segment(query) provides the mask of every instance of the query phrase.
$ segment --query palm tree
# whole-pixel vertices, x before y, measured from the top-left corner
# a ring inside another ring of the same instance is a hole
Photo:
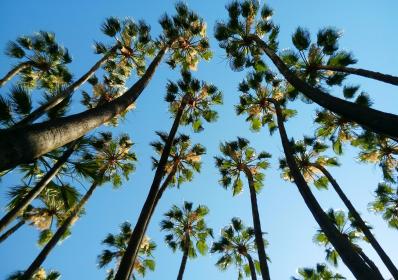
[[[393,228],[398,229],[398,190],[390,185],[386,183],[379,183],[377,188],[375,191],[375,200],[370,205],[372,210],[378,213],[382,213],[383,218],[387,221],[389,226]]]
[[[215,86],[205,83],[193,78],[189,72],[182,71],[182,79],[176,83],[170,82],[167,86],[166,101],[170,102],[170,110],[174,117],[172,126],[166,140],[163,140],[165,144],[160,157],[156,164],[156,171],[146,200],[144,204],[130,240],[128,249],[123,257],[117,273],[114,279],[123,280],[127,280],[128,276],[138,252],[138,247],[144,235],[152,215],[155,206],[163,191],[161,191],[158,197],[159,189],[165,189],[175,174],[169,173],[162,183],[162,181],[166,174],[167,161],[170,155],[178,128],[180,124],[191,124],[194,131],[200,131],[202,128],[202,118],[209,122],[217,120],[217,113],[209,107],[214,104],[221,104],[222,100],[222,95]]]
[[[197,256],[196,249],[201,255],[205,255],[208,250],[207,239],[209,236],[213,237],[213,232],[211,228],[208,228],[204,220],[209,211],[207,207],[200,205],[195,209],[193,209],[193,203],[185,201],[182,209],[175,205],[169,211],[164,214],[165,219],[161,221],[161,230],[169,232],[165,237],[165,241],[170,248],[175,252],[178,248],[183,252],[183,256],[177,278],[177,280],[182,280],[188,258],[193,258]],[[194,240],[197,243],[194,245]]]
[[[253,258],[252,254],[255,254],[257,250],[256,246],[254,229],[250,227],[245,227],[242,221],[239,218],[233,217],[230,225],[221,230],[221,236],[219,240],[213,243],[210,252],[222,254],[222,255],[218,260],[216,264],[221,270],[226,270],[233,263],[238,269],[238,280],[243,279],[243,270],[247,276],[250,275],[252,280],[257,280],[257,273],[260,273],[260,263]],[[244,263],[246,259],[247,264]]]
[[[347,279],[338,273],[335,273],[330,270],[325,264],[320,264],[318,263],[315,268],[302,268],[298,269],[298,274],[301,278],[294,277],[290,278],[293,280],[332,280]]]
[[[72,77],[65,65],[70,63],[72,60],[67,49],[60,46],[56,41],[54,33],[41,31],[31,36],[20,36],[16,41],[12,41],[8,43],[5,54],[21,61],[7,73],[4,77],[0,79],[0,87],[3,86],[16,75],[20,75],[22,79],[20,83],[29,88],[34,88],[39,81],[39,86],[46,89],[53,90],[58,86],[69,83]]]
[[[69,212],[67,217],[62,223],[55,233],[29,267],[24,273],[25,279],[29,279],[41,265],[45,260],[51,251],[70,227],[77,219],[79,214],[98,186],[106,182],[111,182],[114,187],[120,187],[122,182],[122,175],[127,179],[129,175],[134,169],[134,164],[136,157],[134,153],[130,151],[133,144],[127,135],[121,135],[118,139],[113,139],[111,133],[102,132],[99,137],[95,137],[91,142],[92,151],[88,152],[85,157],[87,164],[95,167],[97,171],[93,176],[91,186],[82,198]]]
[[[394,277],[398,279],[398,271],[394,264],[373,235],[369,227],[360,215],[337,182],[326,168],[326,166],[338,166],[339,164],[336,158],[331,158],[320,155],[329,147],[318,140],[317,142],[314,138],[305,137],[303,141],[298,141],[292,144],[292,148],[294,152],[294,156],[303,176],[306,180],[308,182],[314,181],[315,186],[322,188],[327,188],[329,181],[349,211],[349,213],[359,229],[364,235],[383,261],[386,266]],[[285,160],[281,160],[281,166],[285,179],[292,180]],[[319,177],[319,172],[323,176]]]
[[[279,28],[271,21],[273,11],[268,7],[264,5],[259,13],[258,1],[252,0],[245,0],[240,2],[236,1],[232,2],[227,8],[229,15],[229,20],[224,22],[217,22],[215,30],[215,37],[220,43],[220,47],[224,48],[228,56],[231,60],[234,69],[239,69],[245,66],[253,66],[258,71],[265,71],[267,68],[262,61],[260,64],[262,51],[270,59],[279,71],[290,84],[307,98],[321,106],[347,119],[355,122],[374,132],[387,135],[388,137],[397,138],[398,134],[396,128],[398,125],[398,116],[373,109],[334,97],[318,88],[312,86],[292,72],[289,68],[276,53],[277,45],[277,36]]]
[[[61,275],[59,272],[53,270],[48,273],[42,268],[41,268],[32,276],[31,280],[56,280],[60,279]],[[14,273],[7,278],[7,280],[23,280],[23,272],[17,271],[19,272]]]
[[[334,28],[324,28],[318,31],[316,43],[311,43],[310,32],[306,29],[298,27],[292,36],[292,42],[297,52],[290,50],[285,53],[284,61],[293,71],[297,73],[300,78],[305,78],[310,84],[314,85],[324,79],[328,85],[333,85],[338,84],[349,74],[353,74],[377,80],[395,85],[398,85],[398,77],[364,69],[348,67],[350,65],[357,63],[357,61],[350,52],[344,51],[339,51],[338,41],[342,33]]]
[[[329,218],[337,228],[341,234],[342,234],[348,239],[350,243],[352,248],[356,250],[366,263],[376,271],[378,271],[377,267],[366,255],[357,243],[360,239],[361,240],[367,241],[366,237],[362,234],[352,222],[352,219],[349,214],[348,220],[343,210],[337,210],[329,209],[328,214]],[[336,251],[326,235],[324,234],[322,230],[318,230],[317,234],[314,236],[314,240],[317,244],[325,247],[326,256],[326,260],[333,264],[334,266],[338,266],[338,261],[340,257],[339,253]]]
[[[104,249],[98,257],[98,265],[101,269],[108,265],[113,261],[115,261],[117,265],[125,252],[127,245],[129,239],[132,233],[131,223],[125,222],[120,225],[120,233],[115,235],[113,234],[108,234],[106,238],[101,243],[112,249]],[[151,241],[148,237],[144,237],[143,241],[141,244],[139,252],[138,257],[134,265],[133,272],[136,271],[140,276],[144,277],[147,269],[154,271],[155,267],[155,261],[152,253],[156,246],[155,242]],[[111,269],[107,271],[107,279],[113,279],[115,269]],[[130,278],[135,279],[134,273]]]
[[[66,117],[8,130],[0,130],[0,153],[1,157],[8,160],[2,160],[0,164],[0,171],[8,169],[21,163],[28,162],[37,157],[74,140],[82,136],[97,127],[126,111],[127,108],[133,104],[149,83],[155,72],[158,66],[166,55],[167,51],[171,50],[169,62],[181,65],[184,69],[192,65],[196,65],[199,58],[210,59],[209,45],[205,30],[206,23],[195,13],[189,10],[185,4],[177,3],[176,8],[177,14],[171,18],[166,15],[159,21],[163,29],[163,33],[156,42],[157,47],[159,51],[146,70],[140,79],[122,95],[114,100],[103,105],[83,112]],[[7,153],[13,149],[12,155]],[[49,141],[49,135],[51,135],[51,141]],[[189,55],[185,54],[189,51]]]
[[[353,273],[357,278],[382,279],[379,272],[375,271],[366,264],[356,251],[352,249],[350,244],[346,237],[341,234],[323,210],[311,191],[294,157],[294,151],[288,138],[284,124],[284,121],[295,113],[294,111],[285,109],[283,105],[285,102],[285,95],[286,89],[280,85],[280,81],[276,80],[271,77],[265,77],[271,83],[264,86],[261,83],[264,75],[258,73],[248,76],[248,79],[240,84],[239,88],[242,93],[240,103],[237,107],[237,114],[248,114],[247,120],[253,122],[253,120],[260,119],[262,125],[268,125],[271,132],[278,128],[287,164],[296,185],[307,206],[315,219],[332,243],[341,256],[346,265]]]
[[[261,171],[266,169],[269,165],[267,160],[271,155],[265,152],[262,152],[257,155],[255,150],[249,146],[249,141],[243,138],[238,137],[236,141],[227,142],[220,145],[220,150],[224,156],[220,157],[215,157],[217,166],[220,172],[222,177],[220,181],[222,185],[226,188],[232,185],[233,195],[237,195],[242,191],[243,183],[240,177],[242,172],[247,178],[249,187],[255,238],[259,258],[262,277],[264,279],[270,279],[269,270],[267,260],[267,256],[265,252],[265,247],[257,203],[257,192],[259,192],[262,186],[264,175]]]

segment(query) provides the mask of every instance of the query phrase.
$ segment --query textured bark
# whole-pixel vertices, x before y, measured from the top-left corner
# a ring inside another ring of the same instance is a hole
[[[110,49],[103,57],[92,66],[88,72],[87,72],[80,78],[58,94],[53,97],[46,103],[42,105],[36,109],[23,119],[15,125],[15,127],[20,126],[27,125],[33,122],[42,116],[47,112],[56,106],[64,100],[72,96],[72,94],[92,76],[111,56],[115,53],[119,46],[116,45]]]
[[[41,179],[16,206],[9,211],[0,221],[0,232],[2,231],[28,207],[31,203],[45,188],[51,181],[54,177],[60,170],[65,163],[75,150],[79,142],[76,139],[57,161],[53,166]]]
[[[387,113],[363,106],[329,95],[329,94],[311,86],[304,81],[300,79],[293,73],[289,69],[274,51],[268,47],[268,45],[257,36],[253,36],[248,39],[254,40],[260,48],[264,51],[288,82],[308,98],[319,105],[329,110],[342,116],[347,119],[355,122],[365,127],[369,130],[394,138],[398,138],[398,116],[393,114]]]
[[[28,67],[32,65],[32,63],[30,62],[22,62],[9,71],[4,77],[0,79],[0,87],[4,86],[4,85],[16,75],[23,70]]]
[[[261,224],[259,214],[257,201],[256,192],[254,186],[254,181],[253,176],[250,170],[246,167],[244,171],[248,179],[250,194],[251,205],[253,222],[255,237],[255,242],[256,242],[259,259],[261,272],[263,280],[270,280],[269,267],[268,268],[267,257],[265,251],[265,246],[263,238],[263,233],[261,228]]]
[[[316,69],[321,70],[326,70],[335,72],[339,72],[356,75],[376,80],[380,81],[394,85],[398,85],[398,77],[396,76],[391,75],[359,68],[346,67],[342,66],[341,66],[320,65],[315,67]]]
[[[77,219],[79,213],[83,208],[92,195],[98,184],[94,182],[86,193],[76,206],[74,207],[69,216],[68,216],[49,241],[43,248],[39,254],[36,258],[24,273],[22,277],[23,280],[27,280],[32,278],[33,274],[39,269],[50,253],[55,246],[61,239],[75,219]]]
[[[183,279],[183,275],[185,270],[188,258],[190,242],[189,241],[189,235],[187,234],[185,234],[185,240],[187,240],[187,242],[185,243],[183,255],[179,270],[177,278],[177,280],[181,280]]]
[[[348,239],[342,235],[332,223],[327,215],[323,210],[314,196],[302,175],[293,156],[293,154],[284,124],[282,111],[278,102],[274,100],[270,100],[275,106],[278,128],[281,140],[287,163],[292,174],[292,176],[297,187],[307,206],[315,219],[333,246],[337,251],[345,264],[357,279],[370,280],[381,280],[383,279],[382,275],[368,266],[353,248]]]
[[[332,185],[336,192],[347,208],[357,223],[358,227],[362,231],[369,242],[374,249],[382,260],[394,278],[394,279],[398,280],[398,271],[396,267],[389,257],[383,249],[364,221],[356,210],[356,209],[348,198],[343,191],[340,186],[337,182],[325,167],[316,163],[311,164],[323,173],[327,178]]]
[[[3,234],[0,237],[0,243],[1,243],[7,239],[10,236],[16,232],[19,228],[25,224],[25,222],[24,220],[20,220],[20,221],[8,230]]]
[[[21,127],[0,130],[0,171],[6,170],[19,164],[29,162],[38,157],[70,142],[84,135],[90,131],[124,112],[130,105],[134,103],[150,81],[168,48],[163,48],[157,55],[151,63],[143,76],[129,89],[121,96],[106,104],[80,113],[39,123]]]
[[[143,206],[140,214],[129,241],[127,249],[122,258],[117,272],[115,276],[114,280],[129,280],[128,277],[137,257],[138,251],[151,217],[160,185],[165,173],[165,167],[180,121],[185,107],[185,103],[182,103],[177,113],[161,156],[147,198]]]
[[[254,264],[252,259],[250,255],[248,254],[245,256],[248,262],[250,270],[251,275],[251,279],[253,280],[257,280],[256,272]]]

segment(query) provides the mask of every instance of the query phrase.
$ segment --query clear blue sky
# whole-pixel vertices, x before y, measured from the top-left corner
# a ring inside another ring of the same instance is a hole
[[[217,155],[219,142],[242,136],[249,138],[256,150],[265,150],[273,154],[272,165],[266,175],[265,187],[258,197],[262,224],[270,244],[267,251],[272,261],[270,265],[272,279],[286,279],[295,274],[297,267],[311,266],[324,261],[324,249],[312,243],[312,237],[318,227],[306,207],[295,186],[281,180],[278,168],[278,158],[282,156],[282,150],[277,133],[271,138],[265,130],[260,133],[251,133],[243,117],[236,117],[233,107],[238,101],[237,84],[244,77],[244,72],[232,72],[224,58],[224,54],[213,37],[213,28],[215,20],[226,18],[225,5],[228,1],[192,0],[186,3],[207,20],[214,57],[211,62],[200,64],[196,77],[216,84],[224,93],[225,105],[219,108],[220,120],[214,124],[206,124],[204,133],[196,134],[185,128],[180,130],[191,134],[194,142],[198,142],[207,147],[207,154],[204,158],[202,173],[195,176],[194,182],[183,185],[180,190],[168,190],[161,201],[147,233],[158,245],[154,254],[156,258],[156,272],[148,273],[146,279],[175,279],[182,254],[172,252],[163,242],[164,233],[159,232],[160,217],[173,204],[181,205],[184,200],[207,205],[210,209],[208,224],[213,227],[217,238],[221,228],[229,223],[231,217],[239,216],[250,226],[251,216],[248,189],[236,198],[218,184],[219,175],[214,166],[213,156]],[[96,268],[96,257],[103,248],[99,243],[108,232],[117,233],[118,225],[127,220],[134,223],[144,201],[153,175],[150,158],[153,154],[148,142],[155,140],[154,130],[168,130],[171,123],[163,97],[167,79],[177,79],[178,75],[163,64],[157,72],[153,80],[138,101],[136,109],[129,114],[125,122],[115,130],[129,133],[135,143],[135,150],[139,159],[136,171],[120,190],[112,190],[108,185],[100,188],[87,205],[86,215],[73,226],[73,235],[54,249],[43,267],[60,271],[64,280],[91,279],[104,279],[105,271]],[[73,57],[71,68],[76,78],[85,72],[99,57],[93,54],[92,46],[93,40],[107,40],[99,31],[100,25],[107,16],[142,18],[151,24],[154,37],[159,31],[158,19],[164,12],[173,13],[174,1],[155,0],[137,1],[130,0],[114,1],[99,0],[93,1],[61,1],[40,0],[36,1],[1,1],[0,6],[0,48],[4,49],[6,42],[22,34],[30,34],[39,30],[55,31],[58,41],[69,49]],[[288,1],[267,1],[275,10],[275,20],[280,26],[280,49],[291,47],[290,35],[298,25],[307,27],[315,34],[320,27],[335,26],[345,31],[340,44],[345,49],[353,51],[361,67],[393,74],[397,74],[398,57],[396,53],[398,42],[397,32],[398,20],[396,14],[398,2],[394,0],[374,1],[351,0],[323,1],[316,0]],[[341,168],[331,170],[355,205],[375,228],[375,234],[394,262],[398,263],[397,231],[388,228],[381,218],[367,211],[367,205],[372,199],[372,193],[381,179],[381,173],[377,167],[356,163],[357,150],[349,149],[340,160],[343,164]],[[0,246],[0,279],[17,269],[26,269],[40,250],[36,243],[38,232],[30,227],[25,227]],[[360,78],[350,78],[350,84],[362,84],[362,89],[370,94],[374,101],[374,107],[389,112],[398,113],[398,88]],[[214,265],[218,256],[213,255],[188,261],[185,278],[189,280],[209,279],[236,279],[236,272],[233,268],[221,273]],[[293,105],[299,115],[287,124],[289,135],[299,138],[304,134],[311,134],[315,127],[312,121],[316,106],[297,102]],[[344,208],[332,191],[313,191],[324,208]],[[18,174],[7,175],[1,182],[0,197],[0,208],[5,207],[7,189],[19,182]],[[376,254],[366,245],[362,245],[366,252],[379,266],[384,275],[389,275]],[[4,74],[13,62],[0,53],[0,75]],[[349,279],[355,279],[342,263],[337,269]],[[73,98],[76,105],[79,100],[80,90]],[[1,89],[1,94],[5,94],[7,90]]]

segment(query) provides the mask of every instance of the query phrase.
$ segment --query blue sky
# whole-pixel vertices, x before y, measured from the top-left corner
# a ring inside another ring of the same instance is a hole
[[[224,55],[213,36],[213,27],[216,20],[226,18],[225,5],[228,1],[194,0],[186,2],[207,21],[214,57],[212,61],[201,63],[195,76],[218,86],[224,92],[224,106],[216,108],[220,115],[217,123],[205,125],[205,131],[195,135],[189,127],[179,130],[191,134],[194,143],[202,143],[207,149],[201,174],[197,174],[192,182],[183,185],[180,190],[171,189],[166,192],[159,204],[147,233],[158,245],[154,254],[156,258],[156,271],[147,274],[146,279],[172,279],[176,277],[182,253],[173,253],[163,242],[164,233],[159,231],[159,223],[163,214],[173,204],[182,205],[184,200],[206,205],[211,209],[207,223],[213,228],[217,239],[220,230],[235,216],[242,218],[247,225],[252,224],[248,188],[235,198],[218,184],[219,176],[212,157],[219,154],[218,148],[220,141],[231,140],[238,136],[247,137],[258,151],[265,150],[273,155],[271,168],[266,172],[265,186],[258,197],[262,225],[270,244],[267,251],[271,259],[270,270],[272,279],[286,279],[295,274],[297,267],[311,266],[324,261],[324,249],[312,243],[312,238],[318,227],[294,185],[283,181],[278,170],[278,158],[282,157],[282,148],[277,134],[271,137],[265,129],[259,133],[252,133],[242,117],[235,116],[233,107],[238,101],[237,86],[246,72],[231,72]],[[144,202],[153,175],[150,158],[154,154],[148,143],[155,140],[155,130],[169,130],[172,121],[167,110],[167,105],[163,100],[167,79],[178,79],[178,72],[170,70],[166,64],[162,64],[151,82],[137,102],[137,107],[114,132],[124,132],[130,135],[135,143],[134,149],[138,156],[137,170],[120,190],[113,190],[109,185],[98,189],[86,208],[86,214],[74,225],[72,236],[56,247],[44,264],[45,268],[59,270],[64,280],[85,279],[104,279],[105,271],[96,268],[96,257],[103,248],[100,243],[108,232],[117,233],[118,225],[127,220],[134,223]],[[0,5],[0,48],[4,49],[6,42],[23,34],[27,35],[39,30],[54,31],[59,42],[68,48],[74,58],[70,67],[76,78],[86,71],[98,58],[93,52],[92,45],[94,40],[107,41],[98,28],[107,16],[129,17],[146,20],[152,27],[153,36],[159,34],[158,18],[165,12],[173,13],[174,1],[147,0],[143,1],[105,1],[59,1],[42,0],[38,1],[2,1]],[[398,2],[392,0],[378,1],[319,1],[315,0],[289,1],[269,0],[268,4],[276,10],[274,20],[282,27],[279,38],[281,49],[291,47],[290,36],[297,26],[307,27],[314,35],[321,27],[334,26],[342,30],[344,34],[340,44],[342,48],[353,51],[360,67],[397,75],[396,67],[398,60],[396,49],[398,42],[396,29]],[[394,262],[398,263],[397,231],[388,228],[381,218],[367,211],[367,205],[373,198],[372,193],[381,179],[381,173],[377,167],[358,163],[356,149],[348,149],[340,159],[342,166],[331,170],[363,217],[375,227],[374,233]],[[41,249],[36,245],[37,231],[30,227],[25,227],[0,246],[0,278],[4,278],[13,271],[26,268]],[[398,95],[396,87],[352,76],[347,83],[361,84],[361,89],[369,93],[373,100],[375,108],[397,114]],[[232,268],[226,272],[220,272],[214,265],[218,255],[209,255],[188,262],[184,279],[236,279],[236,271]],[[287,123],[288,134],[296,138],[312,134],[315,127],[312,120],[317,106],[305,104],[298,101],[290,106],[298,111],[298,116]],[[313,190],[324,209],[343,207],[333,191],[319,191]],[[3,210],[7,200],[7,188],[19,183],[18,173],[8,174],[1,182],[0,206]],[[376,262],[387,278],[388,273],[374,252],[364,243],[365,252]],[[1,52],[0,76],[14,63]],[[342,263],[337,270],[349,279],[355,279]],[[80,111],[78,90],[74,97],[73,111]],[[0,94],[6,94],[6,89],[2,88]]]

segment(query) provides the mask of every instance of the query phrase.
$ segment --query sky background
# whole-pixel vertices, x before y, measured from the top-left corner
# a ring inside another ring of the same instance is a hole
[[[218,123],[206,124],[203,133],[196,134],[189,128],[180,128],[180,132],[190,133],[194,143],[200,143],[208,148],[203,160],[202,173],[196,174],[193,181],[182,186],[180,190],[171,189],[166,192],[156,210],[146,234],[158,244],[154,255],[156,259],[156,271],[147,273],[146,279],[176,279],[182,254],[178,252],[173,254],[163,241],[164,233],[159,231],[159,223],[163,214],[174,204],[181,206],[184,200],[206,205],[211,209],[206,221],[214,230],[217,239],[221,228],[227,225],[232,217],[240,217],[248,225],[252,224],[248,186],[238,197],[232,197],[232,191],[224,190],[218,183],[219,175],[214,165],[213,157],[219,154],[218,146],[221,141],[229,141],[241,136],[248,138],[258,151],[266,150],[272,154],[271,167],[266,173],[265,186],[258,197],[262,227],[270,244],[266,251],[271,259],[270,270],[272,279],[288,279],[295,274],[298,267],[313,266],[318,262],[324,262],[324,250],[311,241],[318,227],[299,194],[295,185],[282,181],[277,161],[283,155],[277,132],[271,137],[266,129],[258,133],[251,132],[243,117],[235,117],[234,106],[238,101],[237,85],[243,79],[245,72],[231,72],[224,55],[213,36],[213,27],[216,20],[226,19],[225,4],[229,1],[191,0],[187,4],[207,21],[209,35],[214,57],[210,62],[202,62],[194,76],[216,85],[224,93],[224,105],[215,108],[219,113]],[[119,224],[127,220],[134,224],[146,197],[153,175],[150,158],[154,154],[148,143],[156,139],[155,130],[169,131],[171,121],[167,106],[163,100],[167,79],[178,80],[178,71],[171,70],[163,63],[137,102],[137,108],[129,113],[126,119],[114,132],[125,132],[131,136],[135,144],[134,149],[138,157],[137,170],[119,191],[105,185],[97,190],[87,205],[86,214],[73,226],[73,234],[53,251],[44,264],[45,268],[61,271],[63,280],[88,279],[105,279],[106,270],[96,268],[96,257],[104,248],[100,243],[107,233],[117,233]],[[85,72],[100,57],[93,54],[93,40],[110,42],[98,29],[106,17],[113,16],[145,19],[152,27],[153,38],[159,33],[158,18],[165,12],[173,14],[174,1],[165,0],[127,1],[76,1],[0,1],[0,47],[3,51],[7,42],[23,34],[28,35],[40,30],[55,31],[58,42],[68,48],[73,57],[70,67],[76,79]],[[344,34],[339,44],[343,49],[352,50],[360,67],[398,75],[396,68],[398,64],[397,50],[398,2],[394,0],[372,1],[351,0],[323,1],[316,0],[282,1],[266,1],[275,11],[274,21],[280,25],[280,49],[292,47],[290,36],[297,26],[307,27],[314,36],[321,27],[334,26],[342,30]],[[365,219],[375,227],[374,233],[394,262],[398,264],[398,232],[390,229],[381,217],[367,211],[368,204],[373,198],[373,192],[381,178],[381,172],[377,167],[359,163],[356,159],[358,150],[348,148],[340,159],[342,166],[330,170]],[[13,271],[26,268],[41,250],[36,244],[38,233],[33,227],[25,226],[0,246],[0,278],[3,279]],[[374,102],[374,108],[397,114],[398,97],[396,87],[356,77],[349,77],[347,84],[361,84],[361,89],[369,93]],[[237,273],[233,267],[225,272],[219,271],[214,265],[218,258],[217,254],[188,261],[184,279],[192,280],[207,279],[211,280],[236,279]],[[312,134],[316,127],[313,123],[315,106],[297,101],[289,106],[298,110],[298,116],[287,123],[288,135],[297,138]],[[0,205],[3,216],[7,198],[7,189],[19,183],[20,179],[16,171],[2,178],[0,192]],[[319,191],[313,189],[323,208],[344,208],[333,191]],[[0,55],[0,76],[7,72],[15,62],[6,57],[2,51]],[[389,275],[376,254],[366,245],[361,244],[368,255],[374,260],[388,280]],[[342,262],[337,270],[349,279],[355,279]],[[81,90],[74,94],[73,112],[81,110],[79,103]],[[1,95],[7,94],[7,88],[1,88]]]

